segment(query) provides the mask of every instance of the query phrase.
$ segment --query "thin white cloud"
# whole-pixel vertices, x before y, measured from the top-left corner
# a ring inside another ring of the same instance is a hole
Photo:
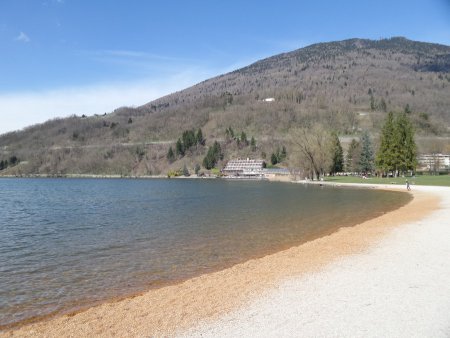
[[[23,32],[19,32],[21,33],[14,39],[17,41],[27,43],[31,41],[31,40],[28,35]]]
[[[108,113],[121,106],[139,106],[160,97],[185,88],[205,79],[211,75],[203,72],[188,71],[176,75],[167,80],[155,81],[147,80],[131,83],[100,84],[74,88],[68,88],[36,92],[27,92],[0,94],[0,134],[14,130],[18,130],[33,124],[40,123],[55,117],[64,117],[74,114],[80,115],[84,114],[88,115]]]
[[[197,60],[180,58],[158,54],[150,53],[146,51],[121,49],[106,49],[102,50],[82,50],[78,51],[80,57],[87,58],[89,62],[95,62],[107,67],[113,67],[123,73],[128,73],[128,76],[132,76],[166,78],[178,73],[183,72],[187,69],[194,69],[205,68],[205,63]]]
[[[93,53],[97,55],[109,56],[128,57],[142,57],[147,56],[145,52],[136,51],[132,50],[106,50],[102,51],[98,51]]]
[[[0,92],[0,134],[16,130],[57,117],[66,117],[73,114],[80,115],[84,114],[88,115],[108,113],[119,107],[126,106],[138,106],[163,96],[186,88],[208,78],[234,70],[256,60],[252,58],[223,67],[221,69],[213,67],[202,67],[190,65],[182,67],[182,63],[175,65],[169,62],[166,66],[171,66],[170,70],[154,78],[135,81],[108,83],[99,83],[84,86],[42,90],[36,91]],[[103,56],[108,55],[115,55],[126,63],[127,59],[159,57],[154,55],[136,51],[116,50],[99,52]],[[145,62],[140,63],[141,59],[136,62],[142,66],[138,69],[143,69]],[[158,64],[157,68],[165,70],[164,65]]]
[[[86,51],[82,51],[82,53],[89,56],[98,61],[109,61],[113,60],[127,62],[135,62],[139,60],[145,62],[164,61],[168,61],[172,62],[174,61],[188,63],[195,63],[196,60],[163,55],[141,51],[131,50],[122,50],[102,50]]]

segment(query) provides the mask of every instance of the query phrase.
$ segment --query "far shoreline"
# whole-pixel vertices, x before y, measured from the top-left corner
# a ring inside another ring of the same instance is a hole
[[[0,175],[0,179],[64,179],[71,180],[82,179],[91,180],[89,179],[108,180],[189,180],[220,180],[232,182],[250,181],[253,182],[268,182],[285,183],[309,185],[316,185],[324,187],[338,187],[372,189],[378,189],[390,191],[398,191],[409,192],[404,182],[394,182],[388,178],[382,178],[387,182],[372,182],[370,177],[363,182],[345,182],[326,180],[311,180],[307,179],[297,180],[293,179],[292,176],[271,177],[262,179],[240,179],[217,176],[198,176],[194,174],[187,176],[182,176],[170,177],[166,175],[143,175],[137,176],[115,175],[72,174],[62,175],[47,175],[35,174],[33,175],[14,176],[12,175]],[[414,190],[414,187],[450,187],[450,175],[448,184],[437,184],[430,182],[432,184],[417,183],[411,179],[410,184],[411,189]],[[408,179],[408,177],[402,179]]]
[[[157,180],[164,179],[187,180],[212,180],[219,179],[229,181],[252,181],[257,182],[261,181],[270,182],[296,183],[297,184],[328,186],[366,187],[384,187],[389,190],[392,187],[405,187],[406,191],[405,181],[409,178],[411,187],[418,186],[430,186],[443,187],[450,186],[450,177],[449,175],[421,175],[410,177],[399,177],[395,180],[388,178],[377,179],[377,182],[373,182],[372,178],[368,178],[362,182],[343,182],[332,179],[336,176],[328,176],[323,180],[296,179],[291,176],[280,176],[261,178],[231,178],[223,176],[208,175],[200,176],[193,174],[186,176],[180,176],[170,177],[167,175],[121,175],[96,174],[26,174],[22,175],[0,175],[0,179],[90,179],[133,180]],[[444,184],[439,184],[443,181],[437,183],[433,182],[425,182],[417,183],[416,180],[420,180],[423,177],[430,177],[434,178],[448,176],[449,178]],[[348,176],[357,178],[356,176]],[[403,180],[400,183],[399,179]]]

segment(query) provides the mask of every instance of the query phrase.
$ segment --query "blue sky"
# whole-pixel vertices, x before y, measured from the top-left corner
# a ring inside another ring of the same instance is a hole
[[[395,36],[450,45],[450,0],[369,1],[207,1],[69,0],[0,0],[0,133],[16,129],[57,116],[102,113],[124,105],[141,105],[156,98],[271,55],[299,48],[313,43],[346,39],[356,37],[376,39]]]

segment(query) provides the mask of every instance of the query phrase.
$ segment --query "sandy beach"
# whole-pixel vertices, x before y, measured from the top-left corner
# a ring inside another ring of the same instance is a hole
[[[240,264],[228,269],[194,278],[179,284],[154,290],[122,300],[106,303],[75,314],[61,316],[2,332],[0,336],[67,337],[102,336],[106,337],[179,336],[399,336],[443,337],[450,335],[450,222],[450,188],[413,186],[414,200],[399,209],[353,227],[343,228],[332,234],[284,251]],[[405,187],[377,186],[377,189],[405,189]]]

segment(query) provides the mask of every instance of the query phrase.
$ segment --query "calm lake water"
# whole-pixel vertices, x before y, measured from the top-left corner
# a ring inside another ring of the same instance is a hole
[[[350,189],[267,182],[208,180],[58,179],[0,179],[0,326],[59,311],[71,310],[103,300],[182,280],[206,272],[219,269],[301,243],[345,225],[353,225],[406,203],[411,198],[403,193],[360,189]]]

